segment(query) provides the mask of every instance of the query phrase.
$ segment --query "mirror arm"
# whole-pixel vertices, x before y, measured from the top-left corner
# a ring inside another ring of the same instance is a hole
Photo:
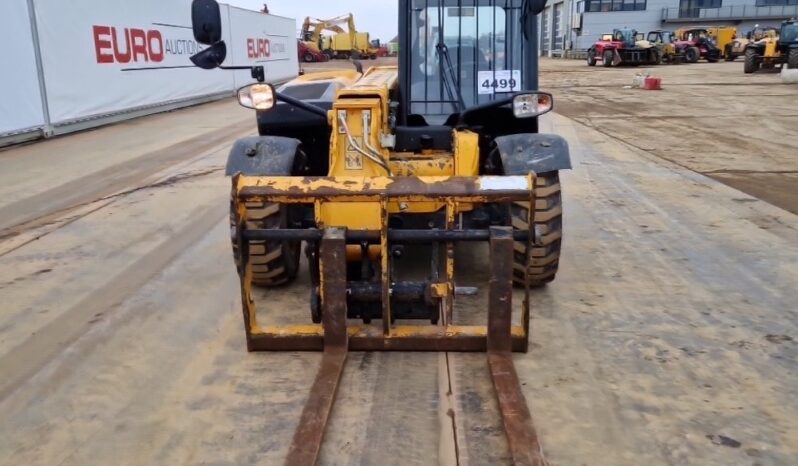
[[[468,108],[459,115],[457,125],[459,127],[464,126],[466,118],[475,112],[487,109],[501,107],[512,103],[514,98],[516,94],[512,94],[511,97],[506,98],[487,102],[479,105],[473,106]]]
[[[322,117],[327,119],[327,110],[283,94],[275,92],[275,96],[278,100],[294,106],[306,111]]]
[[[265,81],[265,72],[263,66],[219,66],[219,69],[226,70],[250,70],[252,78],[256,80],[261,83]]]

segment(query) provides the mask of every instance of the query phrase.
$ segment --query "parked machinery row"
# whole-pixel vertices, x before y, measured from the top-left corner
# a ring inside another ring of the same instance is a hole
[[[606,67],[624,65],[656,65],[662,63],[694,63],[702,59],[712,62],[716,62],[723,56],[712,34],[731,40],[733,36],[728,34],[724,29],[729,28],[711,28],[716,30],[711,32],[706,28],[684,28],[676,31],[656,30],[650,32],[645,36],[632,28],[614,29],[613,34],[604,34],[588,51],[587,61],[589,66],[594,66],[600,62]]]
[[[744,72],[751,73],[763,69],[786,65],[790,68],[798,68],[798,19],[783,22],[780,28],[757,28],[747,33],[745,37],[738,37],[736,28],[727,26],[713,27],[696,27],[682,28],[675,31],[657,30],[649,32],[646,36],[631,28],[616,29],[610,34],[605,34],[587,51],[587,62],[590,67],[600,63],[605,67],[625,65],[631,66],[685,63],[695,63],[702,60],[713,63],[722,59],[732,61],[741,56],[745,57]]]

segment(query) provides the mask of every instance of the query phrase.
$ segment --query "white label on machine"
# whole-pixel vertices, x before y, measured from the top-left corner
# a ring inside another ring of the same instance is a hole
[[[483,191],[488,191],[529,190],[529,178],[522,176],[484,176],[479,178],[480,189]]]
[[[498,93],[507,93],[521,91],[521,70],[493,70],[491,71],[478,71],[478,94],[483,95],[490,95]]]

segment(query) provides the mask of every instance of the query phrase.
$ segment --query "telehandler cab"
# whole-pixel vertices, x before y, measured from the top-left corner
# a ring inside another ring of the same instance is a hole
[[[683,62],[685,55],[686,46],[682,44],[678,45],[674,35],[671,31],[661,30],[655,30],[649,32],[646,39],[648,42],[659,49],[662,62],[672,64],[679,64]]]
[[[745,51],[748,45],[759,41],[766,37],[777,37],[779,33],[779,29],[772,27],[760,27],[758,24],[755,28],[747,32],[745,37],[736,37],[731,43],[727,45],[728,50],[725,51],[724,55],[727,61],[733,61],[737,58],[745,55]]]
[[[538,133],[538,117],[553,108],[552,95],[538,91],[537,18],[546,0],[398,0],[399,65],[325,72],[304,75],[277,88],[263,82],[240,89],[239,102],[256,110],[259,136],[237,140],[230,154],[226,173],[232,177],[231,226],[234,255],[240,278],[246,335],[249,351],[323,351],[322,362],[292,442],[286,464],[315,464],[348,351],[485,351],[512,457],[517,464],[546,465],[512,360],[511,351],[528,351],[530,288],[551,282],[557,273],[562,235],[562,203],[558,171],[572,168],[567,143],[560,136]],[[256,310],[253,286],[269,287],[287,284],[296,277],[303,243],[311,274],[310,318],[321,325],[267,326],[266,311]],[[490,282],[483,325],[465,325],[455,311],[456,297],[476,291],[458,286],[455,270],[455,244],[488,242]],[[196,41],[210,46],[191,59],[204,69],[221,68],[226,56],[218,4],[213,0],[194,0],[192,15]],[[427,248],[423,277],[404,275],[402,260],[408,248]],[[513,283],[524,288],[524,298],[519,315],[513,316]],[[263,71],[255,68],[252,76],[262,78]]]

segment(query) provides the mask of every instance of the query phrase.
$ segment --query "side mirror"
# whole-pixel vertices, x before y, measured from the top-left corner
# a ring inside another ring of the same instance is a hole
[[[537,15],[541,13],[546,6],[547,0],[525,0],[525,6],[524,11],[525,9],[526,14],[533,15]]]
[[[198,53],[190,57],[190,59],[194,65],[202,69],[211,70],[220,67],[226,58],[226,45],[222,40],[216,43]]]
[[[237,93],[239,104],[246,108],[254,109],[260,111],[267,111],[273,109],[276,103],[276,93],[274,87],[270,84],[253,84],[240,88]]]
[[[193,0],[192,5],[192,23],[194,39],[198,42],[207,45],[213,45],[221,41],[222,35],[222,23],[219,5],[216,0]]]

